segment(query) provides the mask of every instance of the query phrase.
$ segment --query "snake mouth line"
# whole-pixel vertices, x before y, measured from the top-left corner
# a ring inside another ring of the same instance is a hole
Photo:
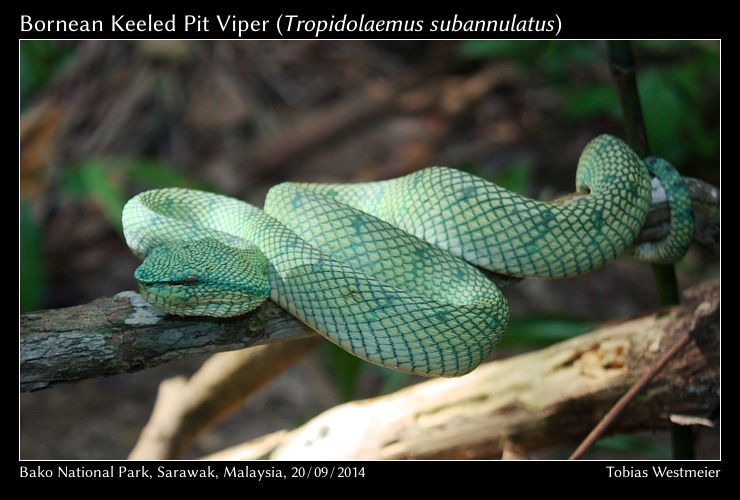
[[[193,286],[199,284],[204,284],[197,279],[193,281],[188,280],[168,281],[154,281],[148,282],[140,281],[140,285],[149,289],[155,288],[159,286],[162,287],[166,286],[170,287],[183,286]]]
[[[171,287],[178,286],[191,286],[204,283],[198,278],[194,276],[187,276],[181,280],[163,281],[151,281],[147,282],[145,281],[141,282],[141,284],[148,287],[152,287],[158,285],[166,285]]]
[[[198,281],[190,281],[183,280],[179,281],[167,281],[145,282],[139,282],[140,286],[144,288],[151,293],[155,293],[159,290],[194,290],[205,287],[216,289],[220,291],[228,291],[238,293],[249,293],[249,291],[232,284],[210,281],[196,280]]]

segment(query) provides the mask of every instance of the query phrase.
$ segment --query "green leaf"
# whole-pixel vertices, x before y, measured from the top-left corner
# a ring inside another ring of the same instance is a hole
[[[354,395],[356,394],[357,382],[366,362],[359,358],[348,353],[334,344],[326,342],[322,352],[338,391],[342,401],[348,401],[354,399]]]
[[[37,310],[42,307],[45,282],[45,262],[43,252],[43,247],[40,227],[32,215],[26,202],[22,199],[19,204],[19,293],[20,313]]]
[[[584,120],[604,115],[616,117],[620,114],[619,96],[613,84],[605,82],[591,84],[589,87],[582,87],[564,90],[564,105],[563,112],[565,116],[574,121]]]
[[[531,162],[527,160],[521,160],[510,165],[492,179],[494,183],[504,188],[517,193],[526,193],[530,184],[533,167]]]
[[[548,345],[565,340],[586,333],[589,327],[589,322],[579,319],[561,317],[533,316],[521,318],[513,318],[504,334],[500,345],[504,346],[525,345]]]
[[[88,159],[65,169],[62,185],[64,190],[74,196],[92,198],[99,207],[106,218],[118,231],[122,232],[121,217],[123,207],[128,198],[124,187],[128,181],[138,181],[150,187],[184,187],[202,189],[207,189],[206,185],[190,176],[182,173],[171,167],[158,161],[145,159],[128,160],[114,159],[109,160],[93,159]]]
[[[40,40],[21,40],[19,44],[19,86],[21,105],[22,109],[30,98],[48,82],[74,51],[70,48],[62,46],[58,41]]]
[[[657,458],[667,459],[671,458],[671,447],[659,442],[655,438],[648,436],[627,435],[621,434],[602,438],[594,443],[594,449],[622,452],[633,454],[639,453]]]
[[[411,375],[402,371],[387,369],[379,366],[376,368],[382,368],[381,373],[383,380],[383,384],[380,390],[380,395],[390,394],[395,392],[406,386]]]
[[[671,82],[668,74],[651,69],[643,72],[638,81],[638,86],[645,122],[649,137],[652,151],[654,155],[670,158],[675,162],[679,162],[687,152],[687,145],[680,140],[685,121],[690,117],[692,111],[678,93],[675,85]]]
[[[197,189],[207,189],[206,184],[185,173],[182,172],[174,167],[156,160],[140,158],[140,159],[125,161],[122,167],[125,174],[128,178],[146,183],[152,187],[181,187]]]
[[[121,218],[122,211],[126,196],[120,182],[114,179],[114,170],[109,163],[93,159],[89,159],[65,171],[63,186],[69,192],[78,196],[89,196],[95,201],[108,221],[120,232],[122,231]]]
[[[506,58],[519,59],[523,61],[531,60],[531,56],[537,54],[543,46],[542,41],[530,40],[521,41],[517,40],[469,40],[461,43],[459,47],[461,53],[465,58],[474,59],[485,59],[497,57],[502,58]]]
[[[517,193],[526,193],[530,184],[533,166],[530,160],[520,160],[509,165],[495,175],[491,176],[476,162],[463,160],[452,165],[453,168],[484,178],[490,177],[490,181],[504,188]]]
[[[707,44],[681,42],[662,45],[649,44],[655,51],[671,51],[683,55],[679,60],[673,55],[674,62],[651,65],[638,73],[638,86],[647,130],[653,155],[666,157],[679,167],[688,163],[713,163],[718,161],[719,141],[719,118],[718,97],[720,86],[720,76],[719,55],[715,47]]]

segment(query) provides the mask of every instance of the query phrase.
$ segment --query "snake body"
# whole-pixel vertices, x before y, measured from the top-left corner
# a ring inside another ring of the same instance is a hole
[[[354,184],[281,183],[268,191],[263,210],[226,196],[172,187],[148,191],[131,198],[123,210],[124,235],[131,250],[144,261],[135,273],[145,299],[175,315],[238,316],[256,307],[268,297],[343,349],[371,362],[415,374],[453,376],[469,373],[487,357],[509,321],[508,304],[500,291],[475,266],[514,276],[553,278],[577,275],[600,267],[631,249],[637,258],[661,262],[679,260],[691,242],[693,218],[685,184],[665,160],[641,160],[623,141],[605,134],[590,141],[580,157],[576,177],[576,189],[589,194],[566,204],[531,200],[470,174],[444,167],[431,167],[396,179]],[[650,168],[661,178],[671,203],[672,229],[665,241],[632,246],[651,205]]]

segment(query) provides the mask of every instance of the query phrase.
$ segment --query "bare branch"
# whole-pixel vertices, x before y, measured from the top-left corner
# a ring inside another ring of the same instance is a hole
[[[720,198],[719,189],[713,185],[691,177],[684,177],[692,202],[694,214],[694,242],[706,247],[719,256],[720,208]],[[645,224],[636,241],[654,241],[659,240],[666,236],[670,228],[670,212],[666,202],[652,205]]]
[[[100,298],[88,304],[66,308],[28,313],[20,316],[20,391],[29,391],[45,388],[57,383],[70,382],[92,377],[135,371],[185,357],[231,350],[315,334],[312,330],[300,323],[271,301],[267,301],[258,308],[243,317],[222,320],[193,318],[182,318],[166,315],[144,301],[141,296],[133,292],[123,292],[111,298]]]
[[[165,315],[133,292],[122,292],[115,297],[98,299],[88,304],[61,309],[32,312],[20,315],[20,370],[22,391],[42,389],[57,383],[74,381],[92,377],[134,371],[184,357],[237,349],[297,337],[311,335],[315,333],[269,300],[256,310],[236,319],[179,318]],[[694,204],[695,224],[694,240],[719,254],[719,190],[712,185],[693,179],[687,179]],[[659,239],[667,233],[670,216],[667,206],[656,205],[651,211],[644,229],[638,237],[638,241]],[[519,279],[486,272],[502,288]]]

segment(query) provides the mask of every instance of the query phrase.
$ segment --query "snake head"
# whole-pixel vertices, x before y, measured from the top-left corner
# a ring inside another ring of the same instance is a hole
[[[197,240],[169,242],[154,248],[147,254],[145,260],[136,270],[134,275],[139,283],[141,292],[147,301],[171,314],[182,316],[200,316],[229,317],[243,314],[255,308],[265,300],[270,292],[270,285],[265,273],[267,261],[263,253],[256,247],[238,248],[229,246],[214,238],[206,238]]]

